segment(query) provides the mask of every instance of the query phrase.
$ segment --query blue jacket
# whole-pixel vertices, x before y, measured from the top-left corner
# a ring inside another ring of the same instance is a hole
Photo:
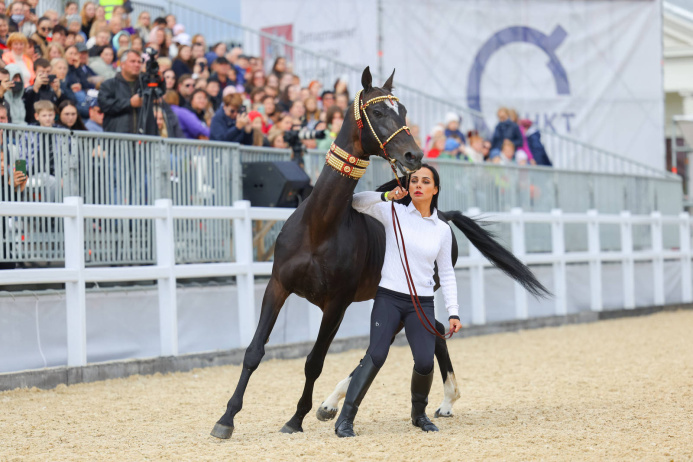
[[[176,116],[178,120],[184,136],[189,139],[197,139],[199,136],[210,137],[210,130],[204,122],[200,121],[194,113],[188,109],[173,105],[169,106]]]
[[[552,166],[552,162],[551,162],[540,138],[540,133],[535,127],[531,127],[526,134],[527,138],[528,145],[537,164],[537,165]]]
[[[218,141],[237,142],[244,145],[252,145],[253,141],[253,137],[252,132],[248,133],[243,130],[239,130],[236,126],[236,120],[229,117],[225,114],[222,107],[220,107],[212,118],[210,129],[210,139]]]
[[[518,125],[507,118],[505,121],[498,123],[494,131],[491,141],[491,149],[501,149],[505,139],[509,139],[514,144],[516,149],[517,149],[523,146],[523,140],[521,132]]]

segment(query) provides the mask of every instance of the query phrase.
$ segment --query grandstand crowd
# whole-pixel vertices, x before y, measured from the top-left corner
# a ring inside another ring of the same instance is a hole
[[[325,131],[326,138],[303,140],[305,147],[327,150],[339,131],[350,103],[347,81],[339,79],[328,89],[319,81],[305,82],[292,72],[292,64],[280,56],[269,66],[261,57],[246,55],[241,47],[229,47],[224,43],[208,44],[202,34],[190,35],[174,15],[154,18],[144,10],[134,21],[127,6],[105,6],[88,1],[79,9],[77,2],[67,2],[64,11],[47,10],[40,18],[35,14],[38,0],[16,1],[7,6],[0,0],[0,99],[5,110],[0,109],[0,121],[49,127],[137,134],[142,101],[140,76],[147,67],[147,47],[156,50],[163,97],[152,113],[159,133],[162,137],[217,140],[259,146],[286,148],[284,132],[304,127]],[[417,126],[409,123],[413,133],[428,158],[448,158],[474,162],[483,162],[550,165],[538,132],[529,120],[519,119],[513,109],[499,108],[498,122],[491,139],[484,139],[477,131],[460,132],[460,115],[452,113],[422,141]]]

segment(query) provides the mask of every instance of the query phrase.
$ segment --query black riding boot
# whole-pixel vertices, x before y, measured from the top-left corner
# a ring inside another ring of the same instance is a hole
[[[425,409],[428,403],[428,398],[434,375],[434,368],[428,375],[422,375],[413,370],[411,383],[412,405],[412,424],[427,432],[436,432],[440,430],[429,420],[425,413]]]
[[[379,370],[373,363],[371,356],[367,354],[363,359],[353,375],[347,391],[344,403],[339,416],[335,424],[335,433],[340,437],[354,437],[356,435],[353,429],[353,422],[358,410],[360,404]]]

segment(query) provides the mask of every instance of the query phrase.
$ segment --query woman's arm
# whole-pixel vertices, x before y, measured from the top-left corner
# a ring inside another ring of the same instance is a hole
[[[375,218],[379,221],[384,224],[387,222],[388,217],[386,213],[390,205],[383,201],[381,193],[373,191],[367,191],[365,192],[357,193],[353,195],[352,207],[359,212],[369,215]]]
[[[436,260],[438,269],[438,273],[442,291],[446,305],[446,308],[451,319],[451,327],[453,327],[453,318],[459,326],[459,309],[457,297],[457,287],[455,274],[451,256],[452,240],[452,231],[448,225],[446,225],[447,230],[443,235],[439,252]],[[455,328],[455,332],[459,330],[459,328]]]

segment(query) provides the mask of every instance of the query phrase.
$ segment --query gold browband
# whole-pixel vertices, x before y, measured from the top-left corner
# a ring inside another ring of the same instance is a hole
[[[384,143],[380,141],[371,123],[365,110],[369,105],[388,100],[394,105],[395,102],[400,100],[392,95],[380,96],[370,99],[359,106],[361,95],[364,90],[359,90],[355,96],[354,101],[354,113],[357,124],[361,130],[363,127],[363,123],[361,119],[361,110],[374,137],[385,154],[387,159],[387,153],[385,151],[385,145],[389,143],[396,135],[404,130],[406,134],[411,135],[409,127],[405,125],[400,128],[391,135]],[[394,159],[388,159],[390,162],[394,162]]]

